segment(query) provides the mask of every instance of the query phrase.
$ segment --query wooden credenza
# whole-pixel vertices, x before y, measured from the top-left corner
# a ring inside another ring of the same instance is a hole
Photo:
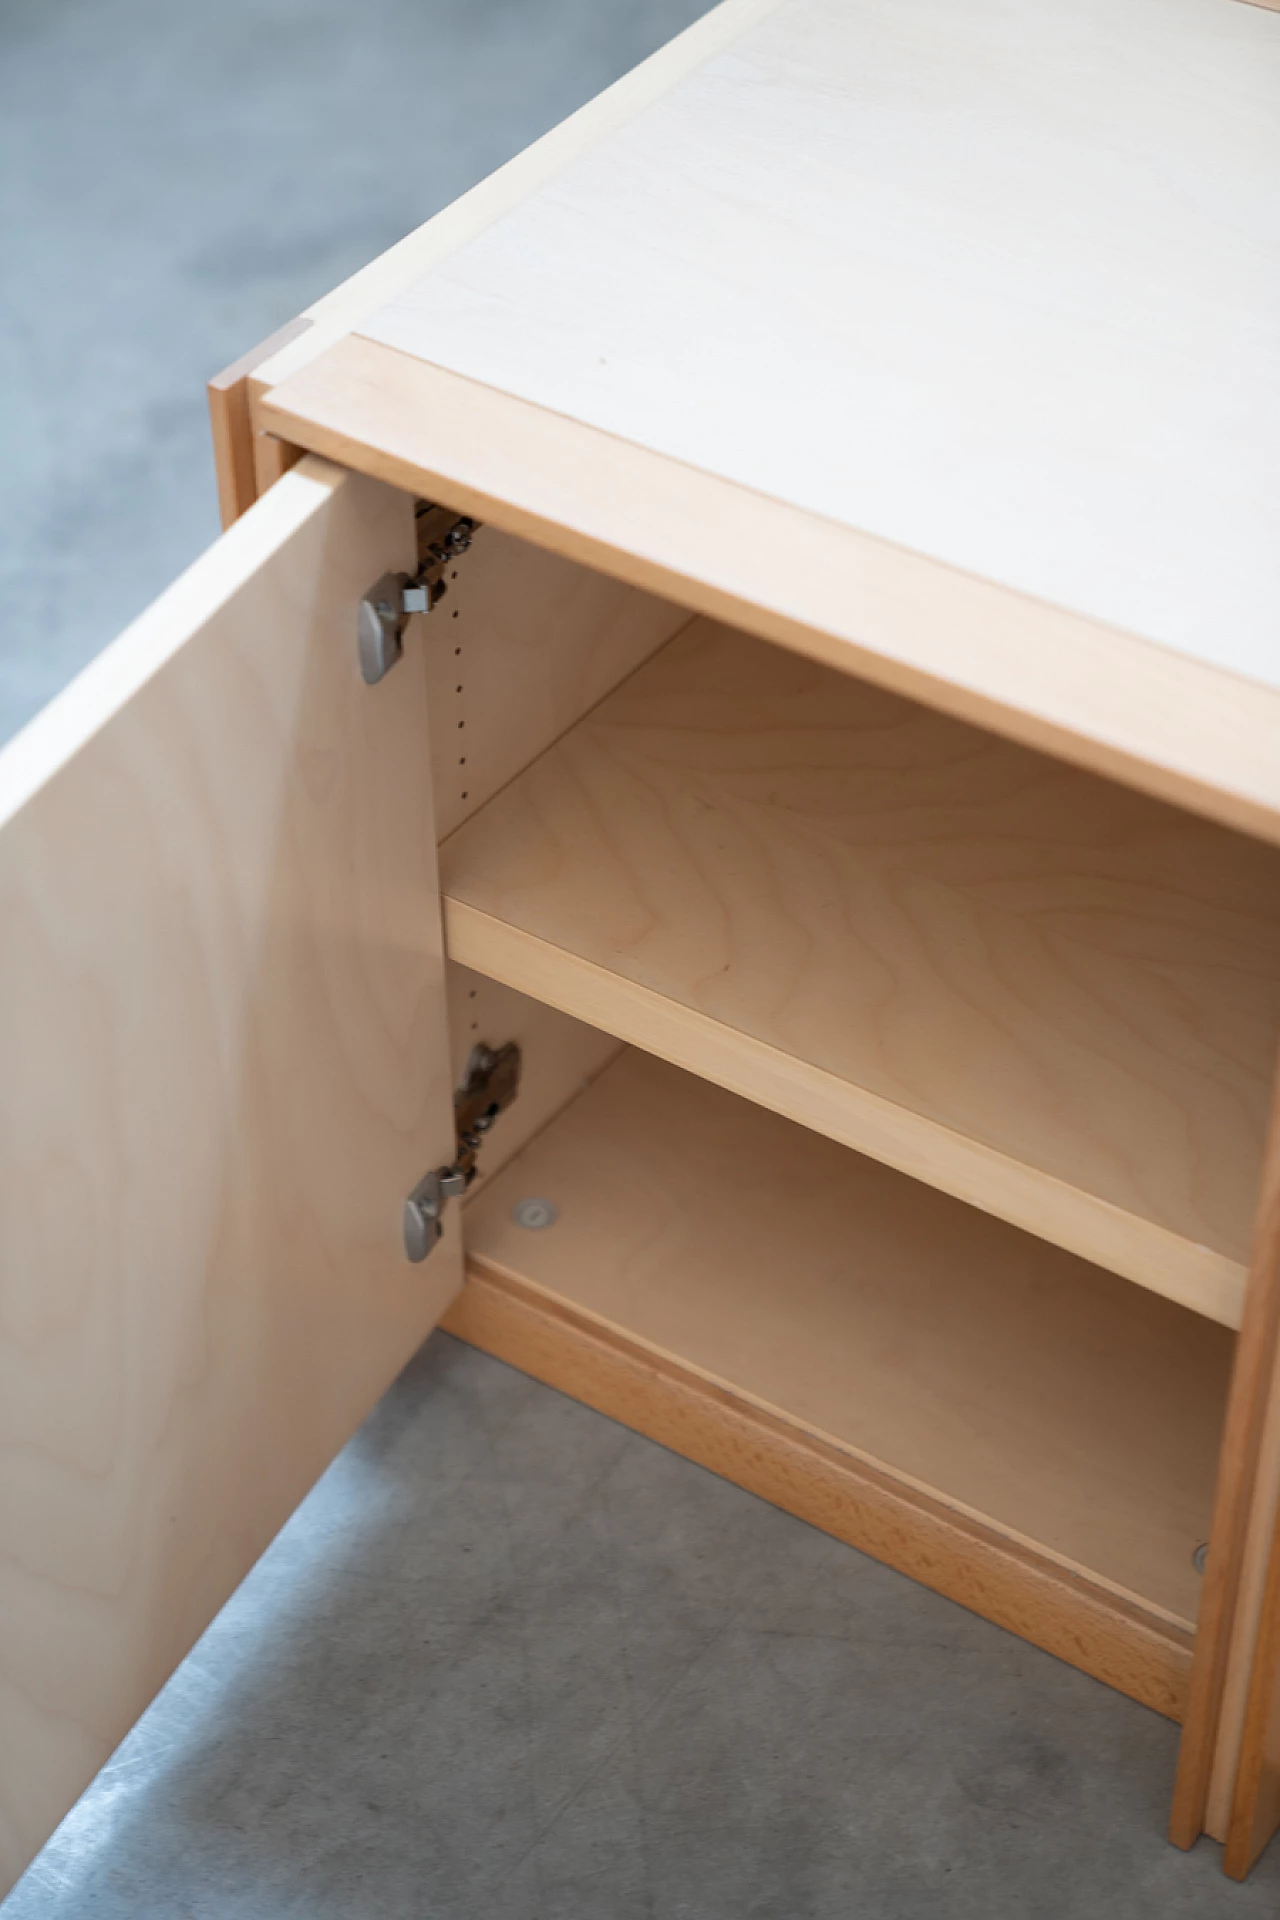
[[[732,0],[211,384],[224,537],[0,755],[0,1883],[17,1875],[422,1338],[437,1323],[709,1466],[1184,1723],[1172,1838],[1214,1835],[1243,1875],[1280,1819],[1280,1127],[1273,1116],[1280,969],[1280,18],[1235,0]],[[463,1195],[455,1091],[508,1041],[521,1048],[520,1094],[471,1135],[479,1172]]]

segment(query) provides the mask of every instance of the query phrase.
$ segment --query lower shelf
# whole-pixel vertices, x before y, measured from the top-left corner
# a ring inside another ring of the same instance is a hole
[[[1183,1709],[1199,1583],[1192,1555],[1206,1536],[1232,1343],[1226,1330],[655,1058],[628,1050],[484,1188],[467,1211],[469,1282],[444,1323],[449,1330],[806,1519],[1176,1719]],[[533,1231],[513,1219],[513,1207],[529,1196],[554,1202],[555,1224]]]

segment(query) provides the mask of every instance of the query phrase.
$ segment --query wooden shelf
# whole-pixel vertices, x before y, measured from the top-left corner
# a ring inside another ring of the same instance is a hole
[[[741,633],[696,620],[451,837],[441,850],[449,952],[459,960],[1226,1324],[1238,1326],[1268,1095],[1280,1024],[1280,855],[1275,850]]]
[[[1191,1556],[1207,1531],[1233,1337],[1176,1306],[648,1055],[628,1049],[468,1205],[464,1234],[474,1273],[509,1289],[504,1301],[472,1285],[447,1322],[454,1330],[761,1492],[1109,1680],[1174,1713],[1200,1587]],[[513,1222],[513,1205],[531,1194],[552,1200],[560,1213],[552,1228],[533,1232]],[[1129,1670],[1135,1645],[1163,1648],[1160,1685]],[[575,1363],[574,1338],[597,1345],[590,1363]],[[782,1468],[766,1468],[780,1433],[787,1452]],[[687,1403],[672,1423],[672,1382]],[[974,1539],[989,1543],[972,1573]],[[1075,1625],[1051,1628],[1054,1607]]]

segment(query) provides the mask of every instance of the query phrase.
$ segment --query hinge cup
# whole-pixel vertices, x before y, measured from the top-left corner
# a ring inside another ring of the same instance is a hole
[[[407,1198],[403,1210],[403,1240],[407,1259],[415,1265],[425,1260],[443,1235],[443,1209],[447,1199],[462,1196],[476,1176],[478,1149],[499,1114],[511,1104],[519,1089],[522,1061],[519,1043],[511,1042],[496,1050],[478,1044],[469,1057],[464,1085],[454,1096],[457,1155],[454,1165],[441,1167],[423,1176]]]

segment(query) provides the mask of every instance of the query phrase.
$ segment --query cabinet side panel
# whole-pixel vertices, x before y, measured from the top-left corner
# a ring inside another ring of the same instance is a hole
[[[381,572],[412,560],[411,505],[405,497],[309,460],[257,506],[0,758],[0,1849],[0,1887],[23,1868],[436,1319],[461,1280],[458,1225],[424,1268],[407,1264],[401,1246],[402,1197],[453,1142],[422,657],[412,652],[380,688],[362,685],[354,645],[356,603]]]

